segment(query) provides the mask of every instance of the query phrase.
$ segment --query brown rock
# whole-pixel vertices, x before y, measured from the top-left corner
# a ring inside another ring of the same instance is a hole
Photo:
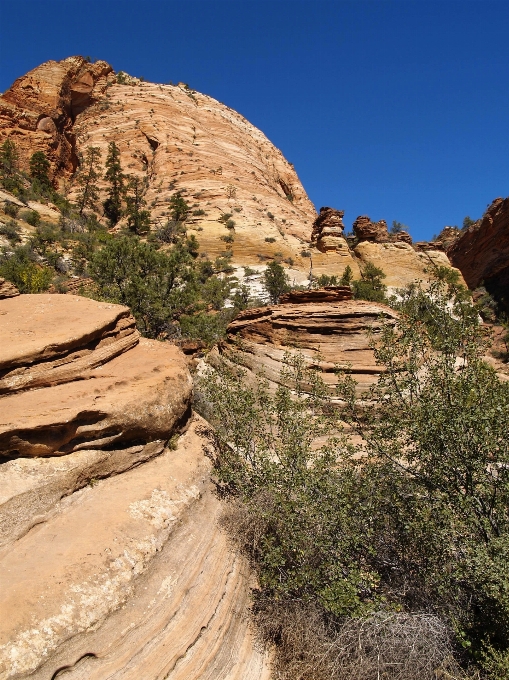
[[[312,243],[316,243],[317,248],[322,252],[340,250],[348,247],[343,235],[344,228],[343,221],[344,211],[340,211],[327,207],[322,207],[318,216],[314,222],[311,237]]]
[[[320,289],[297,290],[293,290],[280,296],[279,300],[279,304],[299,304],[310,303],[333,302],[339,302],[352,299],[352,289],[348,286],[327,286]]]
[[[10,282],[0,277],[0,300],[3,299],[15,297],[20,295],[18,289]],[[1,333],[1,326],[0,328],[0,335]]]
[[[353,224],[353,231],[355,236],[361,241],[369,241],[377,243],[384,243],[390,241],[386,220],[381,220],[378,222],[372,222],[368,216],[358,216]]]
[[[488,289],[492,288],[509,290],[509,197],[495,199],[481,219],[470,227],[460,233],[457,239],[447,250],[447,254],[453,265],[460,269],[470,289],[474,289],[483,282]]]
[[[86,448],[118,448],[123,445],[169,438],[175,427],[188,411],[192,390],[191,381],[182,352],[173,345],[142,339],[137,346],[110,361],[87,372],[87,380],[61,384],[21,393],[9,394],[0,398],[0,455],[41,456],[59,455]]]
[[[10,489],[11,506],[37,501],[37,489],[46,501],[53,497],[53,508],[35,506],[39,515],[37,525],[0,552],[1,589],[0,594],[0,678],[30,678],[41,680],[64,674],[70,679],[104,680],[105,676],[126,680],[134,678],[165,678],[172,680],[227,677],[233,680],[269,680],[268,660],[255,647],[246,618],[250,584],[246,562],[233,554],[225,537],[218,528],[219,503],[209,488],[210,461],[204,456],[203,421],[196,416],[176,447],[123,472],[97,480],[60,501],[49,489],[52,482],[72,492],[81,471],[86,479],[94,467],[98,475],[108,472],[108,462],[103,453],[84,451],[53,460],[10,461],[0,467],[0,494],[5,487],[4,481],[20,485],[17,491]],[[129,465],[127,452],[120,466]]]
[[[113,70],[106,62],[99,61],[90,65],[83,57],[71,57],[60,62],[48,61],[15,81],[13,85],[0,97],[0,143],[8,136],[15,142],[20,152],[20,158],[23,169],[28,170],[28,160],[35,151],[43,151],[51,162],[54,176],[59,178],[62,173],[72,173],[77,165],[73,127],[76,116],[97,100],[104,90],[106,83],[105,76]]]

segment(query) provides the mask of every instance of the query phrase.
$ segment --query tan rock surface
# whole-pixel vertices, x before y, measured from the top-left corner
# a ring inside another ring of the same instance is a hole
[[[318,366],[323,372],[323,380],[332,387],[338,382],[334,370],[337,365],[341,365],[350,371],[359,384],[359,392],[363,391],[376,381],[380,370],[375,361],[373,352],[370,348],[367,333],[369,327],[375,332],[380,325],[380,316],[395,318],[395,313],[387,306],[369,302],[352,300],[335,303],[321,303],[285,304],[242,312],[228,327],[228,342],[220,349],[226,358],[234,351],[242,364],[255,373],[262,372],[274,384],[280,383],[280,373],[285,352],[300,352],[311,365]],[[209,360],[214,363],[214,354]]]
[[[245,564],[229,551],[226,539],[217,529],[218,501],[209,493],[209,461],[203,454],[204,441],[199,431],[200,419],[195,419],[174,450],[166,452],[136,468],[90,485],[57,503],[50,515],[0,554],[0,679],[58,677],[96,679],[166,678],[170,680],[200,678],[223,678],[256,680],[269,677],[267,661],[255,648],[244,616],[250,588]],[[39,464],[33,489],[44,482],[43,468],[55,475],[55,463],[46,459]],[[79,467],[85,451],[66,457]]]
[[[90,370],[86,380],[60,384],[20,393],[8,394],[0,398],[0,455],[42,456],[57,455],[87,448],[118,448],[119,444],[136,443],[168,438],[189,407],[192,385],[183,354],[176,346],[143,339],[135,347],[106,363]]]
[[[84,297],[40,294],[36,295],[24,295],[0,301],[0,395],[30,388],[53,385],[91,377],[90,370],[98,367],[137,344],[139,335],[129,309],[120,305],[97,302]]]
[[[444,266],[451,267],[450,261],[444,252],[437,250],[416,250],[409,244],[401,241],[378,243],[380,242],[362,241],[356,246],[354,250],[361,263],[371,262],[383,270],[386,275],[384,282],[389,288],[401,288],[413,282],[420,281],[428,281],[431,277],[431,272],[435,266]]]

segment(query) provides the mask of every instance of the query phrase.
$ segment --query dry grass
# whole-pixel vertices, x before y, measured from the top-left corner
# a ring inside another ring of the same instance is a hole
[[[454,658],[450,631],[440,619],[433,615],[380,612],[366,618],[342,620],[341,624],[329,624],[321,612],[314,606],[297,602],[276,602],[262,599],[257,602],[253,610],[254,619],[260,640],[263,644],[275,645],[274,680],[460,680],[473,679],[478,676],[465,674]]]

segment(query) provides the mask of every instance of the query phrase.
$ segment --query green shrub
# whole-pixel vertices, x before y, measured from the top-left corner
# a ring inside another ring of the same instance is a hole
[[[289,280],[287,275],[283,267],[275,261],[268,264],[264,274],[264,286],[269,296],[270,300],[273,304],[277,304],[281,295],[290,289]]]
[[[272,243],[276,242],[276,239],[273,237],[265,237],[265,242]]]
[[[39,265],[34,261],[34,255],[28,246],[23,246],[15,249],[14,253],[9,256],[3,256],[0,260],[0,276],[13,283],[21,293],[39,293],[49,289],[54,272],[50,269]]]
[[[38,227],[41,221],[41,217],[39,213],[35,210],[28,211],[24,211],[20,214],[20,218],[27,222],[30,225],[34,227]]]
[[[316,372],[307,368],[303,357],[287,356],[275,393],[263,379],[248,385],[243,370],[234,363],[221,365],[204,377],[198,387],[200,409],[215,427],[210,436],[217,457],[216,472],[218,489],[234,504],[227,525],[239,548],[248,556],[257,572],[259,588],[255,601],[255,618],[261,610],[267,638],[279,645],[293,635],[294,616],[284,621],[285,603],[297,603],[302,609],[299,639],[313,639],[315,624],[324,628],[313,644],[296,644],[285,664],[289,674],[280,677],[350,678],[352,673],[332,675],[330,664],[318,674],[316,649],[323,649],[322,660],[347,648],[338,641],[352,617],[361,617],[354,636],[358,649],[373,621],[401,611],[408,618],[401,629],[402,639],[409,639],[412,624],[426,610],[436,616],[447,641],[454,629],[457,643],[446,653],[452,665],[470,655],[471,663],[480,663],[492,680],[507,677],[509,636],[509,387],[483,359],[486,349],[485,336],[476,311],[464,290],[442,276],[427,291],[413,285],[401,294],[398,319],[387,318],[371,341],[381,370],[378,381],[360,401],[351,373],[339,371],[337,395],[333,395]],[[435,678],[438,665],[413,675],[411,667],[403,677]],[[396,651],[382,663],[400,664],[409,654]],[[429,642],[424,644],[421,660],[431,656]],[[451,677],[467,677],[456,665],[454,673]],[[308,663],[308,675],[296,672]],[[426,638],[423,628],[414,640]]]
[[[387,288],[382,282],[386,277],[385,273],[371,262],[367,262],[361,272],[361,280],[353,281],[352,285],[353,295],[354,299],[360,299],[382,303],[387,302],[386,293]]]
[[[8,201],[5,203],[4,210],[5,214],[13,218],[16,218],[20,209],[19,206],[14,203]]]
[[[206,212],[202,209],[197,209],[199,210],[195,210],[192,212],[193,216],[201,216],[206,215]]]
[[[6,224],[0,223],[0,234],[6,237],[13,244],[17,243],[21,241],[20,233],[20,229],[15,221],[11,219]]]

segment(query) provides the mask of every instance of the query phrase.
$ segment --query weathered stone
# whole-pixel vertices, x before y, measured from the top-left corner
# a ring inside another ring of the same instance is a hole
[[[372,222],[368,216],[358,216],[353,224],[353,234],[361,241],[369,241],[377,243],[384,243],[390,241],[386,220],[381,220],[378,222]]]
[[[19,296],[19,292],[17,288],[10,282],[0,277],[0,300],[8,298],[12,298],[18,296]],[[1,335],[1,329],[0,332]]]
[[[108,303],[101,303],[82,297],[41,294],[19,296],[0,302],[0,394],[10,393],[36,387],[50,386],[75,380],[89,379],[92,375],[88,373],[134,346],[139,341],[139,334],[128,308]]]
[[[338,364],[350,371],[359,384],[359,392],[363,392],[376,381],[380,371],[369,343],[367,331],[371,328],[375,333],[380,326],[380,318],[396,319],[396,313],[387,306],[364,301],[349,300],[334,304],[314,302],[306,304],[287,304],[243,311],[228,327],[227,342],[219,349],[227,359],[233,351],[238,360],[253,373],[262,373],[273,384],[280,384],[280,374],[286,352],[299,352],[310,365],[319,367],[322,371],[324,381],[332,387],[338,382],[334,369]],[[215,360],[213,352],[209,360],[213,364]]]
[[[0,553],[1,588],[0,593],[0,678],[12,680],[30,677],[36,680],[45,680],[63,673],[70,680],[103,680],[106,676],[121,679],[165,677],[169,680],[228,677],[232,680],[269,680],[268,660],[255,648],[245,614],[249,599],[248,566],[232,553],[226,539],[218,527],[219,502],[209,490],[210,461],[204,456],[203,421],[196,417],[175,448],[118,475],[96,480],[56,504],[49,514],[45,508],[39,523]],[[37,461],[27,461],[21,475],[20,502],[36,497],[37,487],[49,499],[48,480],[73,487],[80,468],[87,477],[94,465],[104,472],[105,457],[97,461],[97,452],[85,451],[60,458],[60,466],[53,460],[39,460],[31,481],[29,467]]]
[[[39,456],[60,455],[81,449],[100,448],[117,448],[131,444],[169,438],[176,425],[184,416],[189,407],[192,389],[190,376],[181,351],[174,346],[142,338],[137,346],[111,360],[88,371],[87,379],[0,397],[0,456]]]
[[[352,299],[352,289],[348,286],[327,286],[320,289],[297,290],[293,290],[280,296],[279,300],[279,304],[299,304],[310,303],[333,302],[339,302]]]

